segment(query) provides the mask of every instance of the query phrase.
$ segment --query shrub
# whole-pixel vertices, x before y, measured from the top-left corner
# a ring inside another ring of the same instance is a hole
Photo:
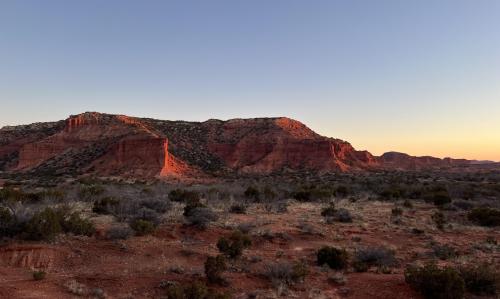
[[[484,264],[460,268],[459,271],[464,280],[466,289],[470,292],[477,295],[496,295],[500,287],[500,273],[495,270],[492,265]]]
[[[337,210],[335,210],[335,211],[331,217],[327,217],[327,222],[335,221],[344,223],[348,223],[352,222],[352,216],[350,212],[347,209],[341,208]]]
[[[442,260],[445,260],[457,257],[458,253],[456,249],[451,246],[447,244],[443,245],[441,245],[437,244],[433,246],[433,252],[435,256]]]
[[[435,223],[437,228],[441,230],[444,229],[444,226],[447,222],[445,216],[442,212],[438,211],[436,211],[431,217],[434,222]]]
[[[246,206],[242,204],[235,204],[230,207],[230,212],[236,214],[245,214],[246,212]]]
[[[244,196],[255,201],[260,201],[261,196],[260,192],[257,188],[253,186],[249,186],[244,192]]]
[[[198,200],[189,200],[184,208],[183,216],[184,215],[185,217],[189,217],[194,209],[200,208],[204,208],[207,207]]]
[[[498,245],[498,242],[494,236],[487,236],[485,240],[486,243],[489,244],[494,245]]]
[[[16,219],[9,209],[2,207],[0,207],[0,239],[3,237],[10,237],[16,234],[17,223]]]
[[[295,199],[302,202],[308,202],[317,200],[321,200],[329,198],[331,198],[334,192],[333,193],[331,189],[320,187],[311,186],[303,188],[302,188],[293,193],[292,196]]]
[[[424,199],[424,200],[428,202],[432,202],[437,206],[443,206],[443,205],[451,203],[451,198],[449,195],[448,191],[444,189],[439,189],[441,190],[436,190],[427,194]]]
[[[277,196],[276,192],[270,188],[271,187],[266,186],[263,191],[263,196],[266,201],[270,201],[274,200]]]
[[[61,216],[52,209],[51,208],[47,208],[42,211],[35,214],[33,216],[26,224],[24,231],[27,239],[38,241],[45,240],[53,240],[56,235],[62,232],[61,221]]]
[[[326,217],[333,217],[335,214],[336,210],[334,204],[331,204],[327,207],[323,208],[321,212],[321,216]]]
[[[123,240],[128,238],[131,236],[133,232],[131,228],[127,226],[114,226],[109,229],[106,233],[106,238],[110,240],[116,240],[121,239]]]
[[[404,199],[403,205],[404,207],[409,208],[413,208],[413,205],[411,201],[407,199],[405,201]]]
[[[495,209],[491,208],[484,207],[480,208],[475,208],[470,211],[467,216],[469,220],[482,226],[492,227],[499,226],[500,226],[500,210]]]
[[[402,215],[403,214],[403,210],[402,209],[398,207],[394,207],[391,211],[391,215],[394,217],[397,217]]]
[[[133,215],[130,215],[132,220],[132,221],[141,220],[147,221],[153,224],[155,227],[159,225],[161,221],[161,215],[157,212],[154,210],[150,209],[146,207],[142,207],[138,209],[133,211],[132,210]]]
[[[155,229],[155,225],[151,222],[146,220],[140,219],[136,219],[138,220],[135,220],[130,224],[131,228],[135,231],[136,235],[141,236],[146,235],[152,233]]]
[[[91,185],[82,185],[80,189],[79,194],[80,198],[87,200],[100,195],[104,193],[105,189],[101,185],[97,185],[93,184]]]
[[[200,199],[199,193],[198,193],[194,191],[190,191],[179,189],[175,189],[170,192],[168,196],[169,200],[176,202],[184,202],[199,201]]]
[[[389,187],[383,190],[379,193],[379,197],[386,200],[397,199],[401,197],[402,196],[401,191],[398,187],[392,186],[394,187]]]
[[[325,246],[320,249],[317,253],[317,264],[321,266],[327,264],[330,268],[335,269],[343,269],[347,267],[348,261],[348,253],[343,249],[334,248],[334,247]]]
[[[33,279],[37,281],[42,280],[45,278],[46,274],[46,272],[42,271],[35,271],[31,274],[33,275]]]
[[[463,210],[470,210],[475,206],[472,202],[465,200],[457,200],[452,202],[454,206]]]
[[[264,271],[264,276],[270,280],[274,285],[292,285],[296,283],[302,282],[309,272],[305,263],[301,262],[290,263],[288,262],[283,262],[281,263],[275,263],[267,264]]]
[[[351,193],[350,189],[348,187],[344,185],[339,185],[341,186],[337,186],[334,191],[333,194],[338,197],[345,197]]]
[[[439,268],[435,264],[430,264],[419,268],[417,267],[410,267],[405,270],[405,280],[414,289],[422,294],[424,298],[433,299],[456,299],[464,297],[465,285],[464,281],[457,271],[449,267]]]
[[[306,202],[311,201],[311,192],[309,191],[304,190],[300,190],[293,193],[293,198],[297,200],[302,202]]]
[[[160,199],[156,199],[153,198],[149,199],[145,199],[141,201],[140,201],[139,205],[142,207],[152,210],[156,211],[158,213],[164,213],[168,211],[170,209],[171,205],[170,201]]]
[[[205,283],[197,281],[181,285],[173,285],[167,289],[167,298],[170,299],[229,299],[230,295],[218,293],[215,291],[208,289]]]
[[[217,246],[220,252],[232,258],[236,258],[242,255],[244,249],[249,247],[252,243],[250,237],[246,234],[245,234],[240,231],[234,231],[228,238],[222,237],[217,241]]]
[[[220,255],[215,256],[217,257],[213,257],[209,256],[204,264],[205,272],[207,279],[210,283],[221,283],[224,281],[221,275],[227,268],[224,256]]]
[[[368,270],[372,266],[376,266],[380,268],[391,267],[395,266],[397,264],[397,260],[395,259],[393,251],[383,247],[374,247],[370,248],[365,248],[357,250],[354,257],[354,261],[353,265],[357,272],[364,272]]]
[[[279,200],[275,201],[269,202],[264,205],[265,210],[270,213],[275,213],[282,214],[287,212],[288,210],[288,206],[289,204],[287,200]]]
[[[61,224],[63,231],[67,233],[72,233],[75,235],[79,235],[92,236],[95,232],[95,228],[92,222],[87,219],[82,219],[78,213],[73,213],[68,216],[63,216]]]
[[[198,207],[196,208],[190,209],[190,210],[187,217],[186,217],[189,223],[202,229],[207,227],[209,223],[217,220],[218,219],[218,215],[213,211],[209,208],[203,207]]]
[[[105,215],[112,214],[114,208],[116,208],[120,202],[119,200],[113,197],[107,197],[94,201],[92,210],[94,213],[101,214]]]

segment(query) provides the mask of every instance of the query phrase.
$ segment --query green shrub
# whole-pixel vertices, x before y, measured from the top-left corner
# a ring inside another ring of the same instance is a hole
[[[433,246],[433,252],[435,256],[442,260],[446,260],[458,257],[459,254],[457,250],[453,247],[447,244],[441,245],[437,244]]]
[[[0,239],[3,237],[11,237],[16,234],[17,222],[15,217],[8,208],[2,207],[0,207]]]
[[[155,230],[155,225],[151,222],[146,220],[140,219],[135,219],[130,225],[131,228],[135,231],[136,235],[141,236],[145,235],[150,234]]]
[[[81,216],[77,213],[73,213],[67,217],[64,217],[61,223],[64,232],[68,233],[72,233],[75,235],[79,235],[92,236],[95,232],[95,228],[93,224],[90,220],[81,218]]]
[[[300,190],[293,193],[293,198],[297,200],[302,202],[306,202],[311,201],[311,192],[306,190]]]
[[[266,186],[263,191],[262,193],[265,200],[268,201],[274,200],[277,196],[276,192],[270,188],[271,187]]]
[[[225,280],[222,278],[222,274],[227,268],[225,261],[225,259],[223,255],[216,255],[218,256],[214,257],[209,256],[206,261],[204,265],[205,270],[205,274],[209,283],[221,283]]]
[[[222,294],[207,288],[206,284],[202,282],[197,281],[182,285],[178,285],[172,286],[167,289],[167,298],[170,299],[227,299],[232,298],[226,294]]]
[[[292,285],[303,281],[309,272],[305,263],[301,262],[296,262],[292,263],[286,262],[282,262],[278,263],[271,263],[265,265],[265,269],[263,275],[269,279],[275,286],[288,285]]]
[[[465,287],[464,281],[457,271],[449,267],[439,268],[435,264],[430,264],[419,268],[417,267],[410,267],[405,270],[405,279],[408,284],[417,291],[422,294],[424,298],[433,299],[459,299],[464,297]]]
[[[93,185],[82,185],[80,188],[79,194],[80,198],[81,198],[86,200],[94,198],[104,193],[105,190],[103,186],[95,184],[91,184]]]
[[[308,275],[309,271],[306,263],[302,262],[297,262],[293,264],[291,278],[293,282],[299,282],[304,281],[305,277]]]
[[[323,208],[321,212],[321,216],[326,217],[333,217],[335,214],[336,210],[334,204],[331,204],[327,207]]]
[[[216,213],[211,209],[207,207],[196,207],[191,209],[185,214],[187,214],[186,218],[190,225],[196,226],[197,227],[201,229],[206,229],[211,222],[216,221],[217,221],[218,217],[217,213]]]
[[[297,200],[303,202],[307,202],[319,200],[322,200],[330,198],[336,193],[329,188],[325,187],[308,186],[299,189],[292,194],[292,197]]]
[[[246,212],[246,206],[242,204],[235,204],[230,207],[230,212],[236,214],[245,214]]]
[[[349,223],[353,221],[353,218],[349,210],[348,210],[344,208],[339,208],[341,209],[335,210],[333,211],[333,215],[331,216],[326,216],[326,219],[327,223],[331,223],[335,221],[337,222],[348,223]]]
[[[27,239],[32,240],[38,241],[43,240],[53,240],[55,236],[63,231],[61,224],[62,220],[60,215],[54,210],[50,208],[46,208],[42,211],[37,213],[26,223],[24,231]]]
[[[257,188],[253,186],[249,186],[244,192],[244,196],[250,199],[252,199],[256,201],[259,201],[261,197],[261,192]]]
[[[409,208],[413,208],[413,205],[411,201],[407,199],[405,201],[404,199],[403,205],[404,207]]]
[[[391,214],[394,218],[395,217],[401,216],[403,214],[403,210],[402,209],[398,207],[394,207],[393,209],[392,207]]]
[[[119,200],[113,197],[107,197],[94,201],[92,210],[94,213],[106,215],[111,214],[113,209],[114,208],[118,206],[120,202]]]
[[[348,253],[343,249],[334,248],[334,247],[325,246],[320,249],[317,253],[317,264],[321,266],[327,264],[330,268],[335,269],[343,269],[347,267],[348,263]]]
[[[203,208],[207,207],[198,200],[194,199],[193,200],[189,200],[184,208],[183,216],[188,217],[192,215],[193,210],[197,209],[198,208]]]
[[[46,272],[42,271],[35,271],[31,274],[33,275],[33,279],[37,281],[42,280],[45,278],[46,274]]]
[[[440,189],[442,190],[438,190],[428,193],[424,198],[424,200],[428,202],[432,202],[437,206],[443,206],[443,205],[451,203],[451,198],[449,195],[448,191],[444,189]]]
[[[491,208],[484,207],[480,208],[475,208],[470,211],[467,216],[469,220],[482,226],[492,227],[499,226],[500,226],[500,210],[495,209]]]
[[[344,197],[348,196],[351,192],[351,191],[348,186],[343,185],[339,185],[341,186],[337,186],[333,192],[333,196],[334,195],[337,197]]]
[[[217,246],[220,252],[232,258],[236,258],[242,255],[243,250],[251,245],[251,240],[249,236],[245,234],[240,231],[234,231],[228,238],[222,237],[217,241]]]
[[[394,186],[390,187],[388,187],[380,192],[379,195],[380,198],[386,200],[398,199],[399,198],[402,196],[401,191],[398,187]]]
[[[394,251],[388,249],[383,247],[369,247],[365,248],[359,249],[355,252],[353,266],[357,272],[364,272],[368,270],[372,266],[376,266],[380,268],[387,268],[395,266],[398,263],[394,255]]]
[[[199,193],[195,192],[196,191],[191,191],[179,189],[175,189],[170,192],[168,197],[171,201],[178,202],[198,202],[200,199]]]
[[[444,214],[442,212],[438,211],[436,211],[431,217],[434,222],[435,223],[437,228],[441,230],[444,229],[444,225],[448,222],[447,221]]]
[[[496,295],[500,287],[500,273],[495,270],[492,265],[484,264],[479,264],[481,265],[476,265],[465,267],[459,269],[461,275],[464,280],[466,289],[470,292],[477,295]]]

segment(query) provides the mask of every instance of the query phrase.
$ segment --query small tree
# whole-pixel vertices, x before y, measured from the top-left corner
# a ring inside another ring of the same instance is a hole
[[[245,234],[240,231],[234,231],[228,238],[222,237],[218,240],[217,245],[220,252],[232,258],[236,258],[242,255],[243,250],[251,245],[251,240],[249,236]]]
[[[223,255],[218,255],[215,257],[209,256],[204,264],[205,272],[208,282],[213,283],[221,283],[225,280],[222,278],[222,274],[227,268],[225,261],[225,259]]]

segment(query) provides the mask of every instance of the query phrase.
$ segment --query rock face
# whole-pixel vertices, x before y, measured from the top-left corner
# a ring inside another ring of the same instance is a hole
[[[446,158],[442,159],[429,156],[415,157],[404,153],[394,152],[388,152],[379,157],[380,162],[386,169],[405,170],[417,170],[437,168],[442,168],[460,166],[464,166],[471,165],[471,161],[463,159],[456,159]]]
[[[268,119],[234,120],[218,123],[212,123],[211,131],[223,133],[221,134],[211,134],[207,144],[209,151],[218,157],[229,167],[245,173],[268,173],[283,170],[345,171],[370,167],[375,160],[369,153],[365,154],[357,151],[348,143],[341,140],[320,136],[301,123],[287,118],[272,118]]]
[[[0,170],[15,172],[27,172],[60,175],[65,174],[83,174],[90,173],[106,176],[152,177],[159,176],[188,176],[238,174],[264,174],[300,171],[331,172],[340,171],[358,171],[384,169],[413,170],[454,165],[465,165],[471,161],[428,157],[413,157],[405,154],[392,152],[376,157],[365,151],[357,151],[348,142],[319,135],[300,122],[285,117],[271,118],[235,119],[226,121],[212,120],[201,122],[169,121],[88,112],[79,115],[71,116],[64,121],[5,128],[0,129]]]
[[[68,118],[60,128],[54,134],[33,142],[28,141],[18,146],[18,159],[17,164],[10,168],[14,171],[34,171],[42,169],[57,172],[81,173],[94,172],[101,175],[120,175],[146,177],[174,174],[184,169],[168,152],[168,140],[160,134],[146,127],[134,119],[124,116],[119,116],[94,113],[86,113]]]

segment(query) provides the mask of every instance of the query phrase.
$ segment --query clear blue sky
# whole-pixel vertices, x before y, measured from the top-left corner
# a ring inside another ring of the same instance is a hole
[[[17,1],[2,0],[0,7],[0,126],[60,119],[86,110],[170,119],[198,120],[266,116],[288,116],[302,121],[321,134],[348,140],[359,149],[367,149],[376,154],[391,150],[403,151],[413,154],[500,160],[500,1],[477,0],[359,1],[355,0],[329,1],[260,0],[196,1]]]

